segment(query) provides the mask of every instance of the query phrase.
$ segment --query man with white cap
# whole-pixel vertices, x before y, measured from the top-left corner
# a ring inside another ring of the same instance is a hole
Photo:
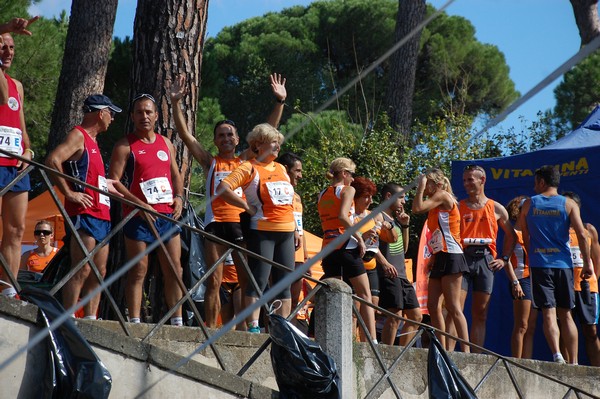
[[[105,178],[105,168],[97,141],[98,135],[106,131],[110,125],[115,114],[122,111],[106,95],[94,94],[85,99],[83,108],[84,114],[82,123],[71,130],[63,142],[47,156],[46,164],[63,173],[95,186],[104,191],[108,191],[110,182]],[[109,197],[91,189],[68,181],[60,176],[54,176],[54,182],[65,197],[65,208],[87,250],[92,251],[111,231],[110,215],[110,201]],[[64,286],[62,294],[63,304],[67,309],[76,304],[80,296],[84,296],[100,285],[97,277],[92,273],[89,264],[85,264]],[[107,244],[94,255],[93,260],[100,274],[104,277],[109,248]],[[74,267],[85,257],[83,252],[75,240],[71,239],[69,245],[72,267]],[[84,318],[95,319],[100,299],[99,293],[88,304],[84,305]],[[67,231],[68,237],[71,232]]]

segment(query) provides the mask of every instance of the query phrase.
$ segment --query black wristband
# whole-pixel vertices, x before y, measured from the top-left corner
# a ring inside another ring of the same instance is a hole
[[[285,99],[277,99],[276,97],[276,102],[281,104],[285,104]]]
[[[400,227],[404,229],[406,229],[410,227],[410,225],[404,225],[400,224]]]

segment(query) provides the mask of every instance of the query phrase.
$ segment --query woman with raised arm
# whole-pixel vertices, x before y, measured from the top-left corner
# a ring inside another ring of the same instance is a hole
[[[428,287],[428,308],[433,326],[439,330],[445,331],[445,324],[442,312],[442,302],[453,318],[459,339],[469,342],[469,336],[467,323],[462,310],[460,295],[463,275],[468,269],[460,243],[460,216],[455,197],[448,179],[440,169],[434,168],[419,177],[416,195],[413,202],[412,211],[416,213],[428,213],[427,225],[431,233],[431,237],[428,242],[433,257],[430,261],[431,268]],[[463,352],[470,352],[469,344],[461,343]],[[439,340],[445,348],[445,336],[437,334]]]

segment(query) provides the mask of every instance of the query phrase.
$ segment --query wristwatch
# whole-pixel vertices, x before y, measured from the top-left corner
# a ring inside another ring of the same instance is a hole
[[[501,259],[505,262],[508,263],[510,259],[508,256],[504,255]]]
[[[514,280],[512,283],[513,286],[515,286],[519,285],[519,281],[518,280]]]

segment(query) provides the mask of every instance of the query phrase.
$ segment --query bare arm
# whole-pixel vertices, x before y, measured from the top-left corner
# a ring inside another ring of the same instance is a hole
[[[439,206],[444,210],[448,210],[452,209],[454,200],[446,191],[438,189],[434,194],[426,199],[424,197],[424,193],[427,182],[427,179],[425,175],[420,175],[415,197],[413,201],[412,211],[416,213],[425,213]]]
[[[505,257],[510,258],[514,250],[517,240],[517,236],[509,219],[508,213],[502,205],[495,201],[494,200],[495,212],[498,225],[505,233],[502,253],[499,259],[494,259],[490,264],[491,270],[498,271],[506,266],[505,262],[500,258]]]
[[[222,181],[217,188],[217,193],[223,200],[232,205],[241,208],[245,211],[251,215],[253,215],[256,213],[256,209],[248,204],[245,200],[237,195],[234,191],[237,187],[231,187],[228,182]]]
[[[375,255],[376,260],[379,265],[383,268],[384,273],[387,278],[395,278],[399,275],[395,267],[387,261],[387,260],[379,250]]]
[[[183,204],[183,179],[179,170],[176,160],[176,156],[173,144],[169,140],[165,140],[169,148],[171,156],[171,163],[170,167],[172,187],[173,193],[173,218],[178,220],[181,215]]]
[[[0,34],[11,33],[20,34],[30,36],[33,34],[30,31],[26,29],[27,27],[35,22],[39,19],[39,16],[36,16],[30,19],[18,18],[14,18],[4,24],[0,24]]]
[[[73,129],[68,134],[64,141],[55,148],[46,158],[46,165],[64,174],[63,163],[67,161],[78,160],[84,152],[84,138],[82,133],[78,129]],[[51,175],[52,179],[56,186],[69,202],[72,202],[85,208],[93,206],[93,198],[86,193],[72,191],[66,179],[57,175]]]
[[[9,94],[8,93],[8,82],[5,75],[3,71],[0,74],[0,105],[4,105],[8,103]],[[4,46],[4,41],[0,33],[0,48],[1,50]]]
[[[109,179],[112,179],[114,187],[118,192],[122,194],[125,199],[137,204],[141,207],[151,210],[155,210],[151,206],[131,193],[120,181],[123,176],[128,158],[130,153],[130,147],[126,138],[123,138],[116,143],[113,149],[109,169]],[[149,215],[150,219],[154,222],[154,217]]]
[[[27,263],[28,258],[32,250],[28,250],[30,251],[27,251],[21,256],[19,269],[22,270],[28,270]]]
[[[374,222],[381,222],[381,229],[379,232],[379,236],[381,240],[387,243],[395,243],[398,239],[398,235],[397,231],[392,223],[385,221],[382,215],[379,214],[374,217]]]
[[[271,87],[273,94],[277,100],[272,111],[267,120],[267,123],[276,128],[278,128],[283,112],[284,106],[284,102],[287,96],[287,92],[285,87],[286,79],[281,77],[281,75],[275,73],[270,76]]]
[[[522,234],[525,249],[529,254],[530,250],[530,240],[527,222],[526,215],[528,214],[531,204],[531,200],[527,199],[523,204],[519,215],[518,222],[521,228]]]
[[[180,104],[182,99],[187,93],[187,89],[185,86],[186,79],[184,75],[180,75],[173,83],[171,87],[171,91],[172,109],[177,131],[180,137],[193,156],[200,164],[204,170],[205,173],[208,173],[213,157],[197,140],[189,131]]]
[[[354,199],[355,191],[354,187],[350,186],[346,186],[342,191],[341,196],[341,203],[340,210],[338,214],[338,218],[340,222],[343,227],[348,228],[353,225],[352,221],[349,216],[350,211],[353,200]],[[361,235],[357,232],[353,233],[353,237],[357,240],[359,249],[359,253],[360,257],[364,256],[366,251],[366,247],[363,239]]]
[[[23,150],[30,149],[30,141],[27,132],[24,114],[24,91],[21,82],[13,79],[17,87],[18,92],[21,99],[22,105],[19,111],[20,122],[22,135]],[[23,151],[22,157],[29,159],[32,159],[32,152],[28,151]],[[26,167],[26,165],[21,163],[18,166],[22,169]]]
[[[600,275],[600,245],[599,240],[598,233],[595,227],[591,224],[587,222],[586,227],[591,239],[590,250],[590,257],[594,267],[594,271],[596,276]]]
[[[581,274],[583,279],[589,278],[593,275],[593,271],[590,260],[590,250],[587,238],[587,231],[581,220],[579,206],[570,198],[566,198],[566,210],[569,216],[571,226],[576,233],[583,261],[583,266]]]

